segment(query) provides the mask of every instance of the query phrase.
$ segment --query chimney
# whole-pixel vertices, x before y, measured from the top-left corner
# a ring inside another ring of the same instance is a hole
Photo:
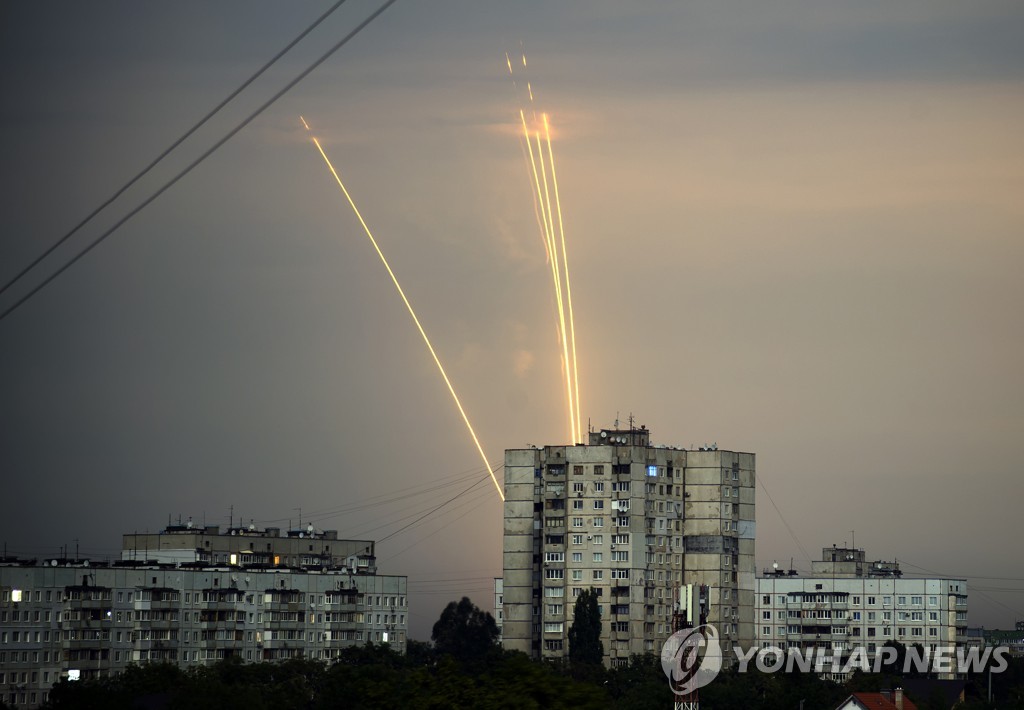
[[[903,689],[900,687],[896,687],[894,690],[894,695],[893,702],[897,709],[898,710],[904,710],[903,693]]]

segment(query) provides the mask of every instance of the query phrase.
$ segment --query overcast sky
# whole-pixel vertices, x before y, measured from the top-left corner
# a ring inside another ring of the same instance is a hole
[[[115,555],[123,532],[161,529],[171,514],[227,525],[229,512],[260,524],[307,520],[345,535],[381,538],[480,479],[483,465],[404,306],[298,119],[303,114],[339,169],[434,343],[493,462],[508,448],[567,442],[553,296],[516,126],[521,100],[509,79],[504,54],[525,48],[537,106],[550,113],[571,267],[583,416],[604,427],[632,412],[660,444],[718,446],[758,454],[757,564],[807,567],[823,546],[855,540],[871,559],[898,559],[908,573],[936,572],[971,578],[970,624],[1005,627],[1024,616],[1024,567],[1019,547],[1024,386],[1024,6],[1015,1],[805,2],[399,2],[207,161],[0,324],[0,536],[12,554],[50,556],[66,543],[92,556]],[[0,281],[6,282],[125,182],[320,14],[330,2],[0,3]],[[491,577],[501,574],[501,504],[492,486],[482,484],[436,515],[378,545],[380,571],[410,576],[413,637],[426,638],[444,603],[464,593],[489,606]],[[151,193],[369,14],[376,3],[352,0],[180,150],[0,300],[0,311]]]

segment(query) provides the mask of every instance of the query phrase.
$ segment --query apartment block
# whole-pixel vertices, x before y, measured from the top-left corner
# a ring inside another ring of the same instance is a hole
[[[967,580],[954,578],[904,578],[897,562],[881,561],[867,562],[863,548],[834,547],[822,549],[822,560],[812,562],[811,577],[780,569],[767,570],[757,580],[757,641],[761,648],[825,649],[846,656],[856,647],[863,647],[871,658],[885,643],[894,641],[906,645],[918,644],[929,650],[969,645],[967,626]],[[847,679],[841,674],[831,674],[834,681]]]
[[[632,653],[658,652],[672,631],[672,615],[681,585],[708,585],[710,592],[709,622],[718,626],[728,659],[732,645],[753,645],[755,574],[754,559],[755,455],[706,447],[697,450],[651,445],[651,432],[644,427],[590,432],[588,444],[507,450],[505,456],[504,556],[502,633],[504,646],[538,657],[556,658],[568,656],[568,630],[572,623],[575,597],[592,586],[599,597],[606,666],[624,665]]]
[[[145,557],[139,556],[133,535],[125,536],[124,559],[110,563],[79,559],[20,560],[8,558],[0,561],[0,699],[12,706],[34,706],[45,702],[51,686],[62,678],[80,679],[117,674],[131,663],[168,662],[184,666],[211,664],[233,656],[247,662],[274,661],[300,657],[330,661],[345,648],[374,641],[405,651],[408,619],[407,577],[377,574],[372,541],[347,541],[307,528],[275,536],[276,530],[202,528],[181,530],[174,526],[153,536]],[[185,561],[188,548],[196,559]],[[312,551],[315,562],[304,565]]]

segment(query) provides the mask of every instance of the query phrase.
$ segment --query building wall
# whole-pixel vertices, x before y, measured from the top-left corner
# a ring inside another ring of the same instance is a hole
[[[758,643],[763,648],[773,647],[806,649],[816,647],[848,651],[857,646],[864,646],[870,655],[887,642],[896,641],[905,645],[920,644],[925,647],[968,645],[967,626],[967,582],[962,579],[922,579],[845,577],[784,577],[768,576],[757,578],[756,629]]]
[[[539,657],[559,658],[568,655],[568,637],[576,595],[591,587],[598,591],[603,623],[602,636],[608,666],[624,663],[632,653],[657,652],[671,632],[674,601],[682,584],[707,584],[713,593],[709,621],[720,625],[727,648],[736,642],[748,647],[754,640],[754,455],[725,451],[694,451],[650,446],[647,430],[609,431],[591,435],[591,444],[505,451],[505,481],[503,646]]]
[[[408,616],[406,577],[287,569],[257,571],[235,568],[189,569],[171,566],[96,567],[81,562],[54,565],[0,564],[0,698],[10,704],[41,704],[54,683],[76,670],[83,679],[121,672],[129,663],[164,661],[184,666],[210,664],[227,657],[238,657],[245,661],[279,660],[295,657],[330,660],[343,648],[372,641],[405,651]]]

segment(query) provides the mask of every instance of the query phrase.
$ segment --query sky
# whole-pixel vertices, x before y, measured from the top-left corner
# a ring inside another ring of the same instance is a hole
[[[345,182],[435,346],[490,461],[500,464],[505,448],[568,443],[553,290],[517,127],[526,78],[552,127],[572,283],[583,419],[601,428],[634,415],[661,445],[718,447],[757,454],[757,565],[808,568],[823,546],[857,544],[873,559],[897,559],[907,573],[969,577],[971,626],[1006,627],[1024,616],[1024,567],[1018,544],[1024,423],[1024,199],[1024,7],[1017,2],[921,0],[892,4],[780,0],[765,2],[399,2],[198,167],[0,323],[0,535],[9,555],[52,557],[65,545],[95,559],[118,554],[121,533],[160,529],[172,518],[279,525],[308,521],[344,536],[376,539],[380,572],[409,575],[412,637],[426,639],[444,604],[465,594],[486,608],[501,567],[502,506],[442,379],[382,265],[298,118],[304,116]],[[330,6],[330,2],[100,2],[0,3],[0,282],[5,283],[107,198]],[[165,161],[0,298],[3,311],[171,178],[371,13],[377,3],[351,0]],[[529,62],[514,87],[504,57],[524,52]],[[398,530],[461,492],[460,498],[405,530]]]

